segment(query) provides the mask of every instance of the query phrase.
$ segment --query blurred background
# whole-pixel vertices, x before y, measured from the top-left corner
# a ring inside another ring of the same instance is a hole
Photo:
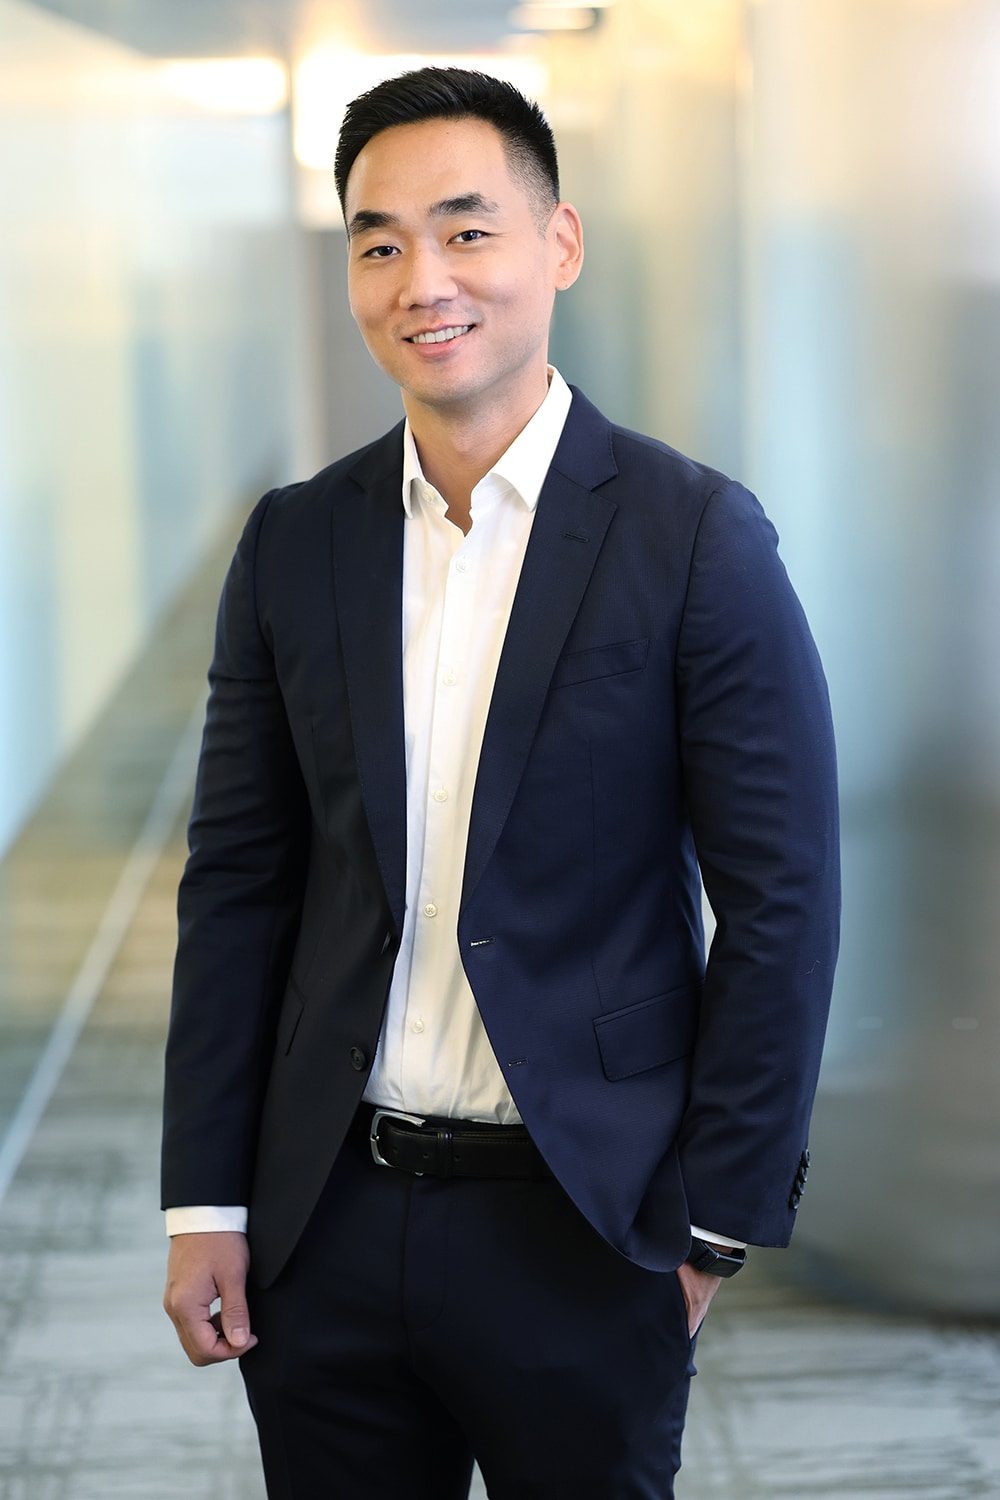
[[[692,1408],[690,1495],[999,1495],[1000,1232],[1000,9],[995,0],[607,0],[601,5],[462,0],[0,0],[0,1198],[0,1496],[220,1495],[255,1496],[234,1384],[188,1382],[150,1308],[162,1254],[155,1212],[156,1061],[166,1013],[172,910],[219,581],[246,506],[266,487],[304,477],[395,422],[399,396],[369,361],[346,308],[344,237],[330,171],[346,99],[402,68],[455,59],[508,77],[544,104],[560,143],[565,194],[583,213],[588,255],[582,282],[557,304],[553,360],[608,413],[746,481],[772,515],[828,670],[841,755],[845,880],[844,943],[812,1143],[813,1173],[792,1252],[768,1258],[704,1347],[704,1395]],[[151,1469],[149,1424],[159,1413],[175,1444]],[[157,1351],[152,1375],[132,1374],[136,1339]],[[39,1317],[60,1323],[41,1357]],[[117,1458],[87,1448],[112,1432]],[[115,1389],[94,1380],[116,1362]]]

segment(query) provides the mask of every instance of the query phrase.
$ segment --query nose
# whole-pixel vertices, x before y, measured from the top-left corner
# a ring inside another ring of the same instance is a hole
[[[407,257],[399,294],[400,305],[404,308],[429,307],[454,299],[458,293],[458,287],[440,249],[435,245],[415,245]]]

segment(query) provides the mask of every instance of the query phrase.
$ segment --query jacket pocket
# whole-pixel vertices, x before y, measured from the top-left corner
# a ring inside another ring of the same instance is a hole
[[[649,645],[649,638],[642,638],[566,653],[557,664],[551,680],[552,688],[638,670],[645,666]]]
[[[617,1081],[685,1057],[692,1052],[697,1022],[697,989],[683,987],[596,1018],[593,1022],[605,1075],[609,1081]]]

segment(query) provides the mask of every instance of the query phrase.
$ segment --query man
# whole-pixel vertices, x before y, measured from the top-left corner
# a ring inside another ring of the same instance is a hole
[[[820,664],[759,506],[741,487],[653,441],[613,427],[546,364],[553,296],[576,281],[583,258],[580,218],[559,196],[554,142],[541,113],[505,83],[450,68],[395,78],[353,102],[341,133],[336,176],[348,226],[350,305],[374,359],[400,384],[407,424],[305,483],[266,495],[247,524],[223,594],[185,878],[167,1076],[164,1195],[172,1241],[166,1305],[195,1364],[241,1356],[271,1496],[297,1500],[452,1500],[466,1494],[474,1454],[494,1500],[672,1496],[695,1332],[722,1276],[740,1268],[746,1243],[786,1244],[807,1170],[806,1135],[836,952],[837,846],[832,736]],[[719,924],[704,970],[699,868]]]

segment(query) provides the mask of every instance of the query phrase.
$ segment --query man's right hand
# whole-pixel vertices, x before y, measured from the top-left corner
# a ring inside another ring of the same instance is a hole
[[[194,1365],[203,1366],[239,1357],[257,1344],[257,1338],[251,1333],[246,1297],[246,1279],[250,1255],[245,1234],[224,1231],[176,1235],[171,1239],[163,1307],[174,1324],[184,1351]],[[221,1310],[211,1313],[212,1303],[221,1298]]]

